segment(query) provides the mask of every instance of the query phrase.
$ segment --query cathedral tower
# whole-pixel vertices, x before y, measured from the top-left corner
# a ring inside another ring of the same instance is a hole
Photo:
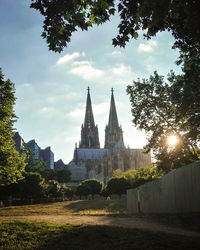
[[[95,127],[95,124],[93,114],[91,101],[90,94],[90,88],[88,87],[87,99],[86,104],[86,109],[84,123],[81,127],[81,141],[79,147],[80,148],[100,148],[99,137],[98,133],[98,129],[97,124]]]
[[[105,144],[104,148],[112,148],[117,144],[121,144],[118,146],[124,147],[123,136],[123,134],[121,126],[119,126],[117,114],[115,104],[113,91],[113,87],[111,90],[111,102],[110,106],[109,119],[108,124],[105,129]]]

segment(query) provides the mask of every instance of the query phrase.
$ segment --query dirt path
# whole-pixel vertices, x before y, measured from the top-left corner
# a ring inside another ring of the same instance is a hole
[[[4,216],[0,217],[0,221],[21,220],[28,220],[36,222],[40,222],[43,221],[60,225],[68,223],[71,224],[75,224],[98,225],[104,225],[120,227],[129,228],[134,228],[139,229],[150,230],[156,232],[163,232],[181,235],[194,236],[199,236],[200,238],[200,232],[195,232],[180,228],[159,223],[160,222],[149,221],[144,218],[136,217],[128,217],[120,218],[122,217],[102,216],[88,216],[68,215],[39,215],[35,216]]]

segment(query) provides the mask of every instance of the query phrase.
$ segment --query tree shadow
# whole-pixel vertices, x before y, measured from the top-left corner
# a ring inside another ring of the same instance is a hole
[[[7,237],[7,241],[1,241],[0,248],[5,249],[16,249],[25,250],[23,249],[68,250],[84,249],[91,250],[105,250],[114,248],[118,250],[135,250],[133,249],[142,250],[142,249],[149,250],[174,250],[191,249],[195,250],[200,249],[200,242],[198,237],[194,237],[182,235],[167,233],[149,231],[141,229],[130,229],[126,228],[109,226],[75,225],[70,225],[56,226],[52,224],[40,223],[13,222],[3,228],[1,227],[0,232]]]
[[[69,210],[73,213],[77,213],[85,211],[99,211],[103,211],[116,214],[117,213],[125,213],[126,211],[126,201],[124,200],[117,199],[115,200],[80,200],[72,202],[64,206],[65,209]]]

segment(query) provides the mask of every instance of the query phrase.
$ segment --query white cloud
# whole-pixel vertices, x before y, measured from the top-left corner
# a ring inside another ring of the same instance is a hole
[[[77,140],[77,136],[71,136],[71,137],[68,135],[67,135],[64,140],[66,142],[70,142],[72,146],[74,145]],[[79,129],[80,131],[80,128]]]
[[[59,58],[56,63],[57,65],[60,64],[64,64],[74,60],[75,59],[81,56],[82,55],[83,56],[85,56],[85,54],[83,51],[82,54],[79,53],[79,52],[75,52],[71,54],[67,54],[64,56]]]
[[[130,80],[133,80],[134,74],[132,71],[130,66],[127,66],[123,64],[117,64],[108,68],[104,70],[102,70],[98,69],[93,66],[93,62],[87,61],[77,61],[73,62],[72,67],[68,72],[72,74],[80,77],[85,80],[89,81],[93,80],[97,82],[106,84],[112,82],[116,84],[124,84],[125,81],[126,83]]]
[[[107,84],[113,83],[118,84],[123,84],[132,81],[135,76],[131,69],[131,67],[123,64],[112,64],[102,69],[96,67],[95,65],[96,65],[94,61],[87,60],[86,54],[83,52],[76,52],[74,53],[65,55],[64,61],[72,60],[69,67],[65,70],[62,69],[65,73],[73,75],[87,81],[92,81],[96,83]],[[115,50],[108,55],[122,55],[121,51]],[[81,60],[82,58],[80,57],[85,57],[85,60]],[[78,60],[75,59],[78,58]]]
[[[48,96],[46,99],[48,103],[56,103],[66,101],[66,99],[77,99],[79,96],[79,98],[81,97],[81,93],[78,92],[68,91],[65,93],[64,89],[62,94],[60,94],[52,96]]]
[[[54,113],[56,110],[55,108],[51,107],[44,107],[40,109],[39,112],[39,113],[48,114]]]
[[[112,67],[106,70],[104,79],[101,81],[105,84],[109,84],[111,83],[117,85],[122,85],[127,84],[133,81],[133,80],[136,77],[134,73],[131,69],[131,67],[123,64],[117,64]]]
[[[82,107],[78,108],[77,108],[73,110],[67,114],[67,117],[76,118],[80,118],[84,116],[85,111],[85,107],[82,105]]]
[[[113,56],[117,56],[123,54],[119,51],[114,51],[111,53]]]
[[[144,65],[146,69],[149,73],[153,73],[154,72],[152,71],[159,70],[160,67],[157,63],[154,57],[152,56],[148,56],[144,61]]]
[[[31,87],[33,85],[29,83],[25,83],[20,85],[22,87]]]
[[[81,97],[81,93],[79,92],[70,92],[66,95],[64,96],[67,98],[72,98]]]
[[[85,54],[87,53],[83,52],[82,51],[81,56],[85,57],[87,55]]]
[[[101,102],[103,103],[96,104],[92,104],[94,114],[96,115],[94,116],[99,115],[106,113],[106,115],[109,109],[109,104],[110,106],[109,102]]]
[[[105,73],[101,70],[97,69],[93,67],[91,62],[87,61],[83,61],[79,62],[75,62],[75,67],[73,68],[69,71],[70,73],[78,76],[84,79],[85,80],[95,80],[103,76],[104,74]]]
[[[140,43],[138,47],[138,51],[147,52],[152,52],[157,45],[157,42],[153,40],[149,40],[151,41],[147,41],[146,44],[142,43]]]
[[[126,66],[122,64],[118,64],[117,66],[112,69],[112,73],[118,76],[123,76],[131,73],[131,69],[130,66]]]
[[[76,66],[79,65],[77,66],[82,65],[88,65],[88,66],[92,64],[91,62],[87,61],[76,61],[71,64],[74,66]]]
[[[49,96],[48,98],[47,96],[47,100],[50,104],[51,103],[55,102],[57,98],[54,96]]]

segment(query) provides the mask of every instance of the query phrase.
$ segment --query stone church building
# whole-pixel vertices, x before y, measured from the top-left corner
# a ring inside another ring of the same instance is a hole
[[[150,154],[146,154],[142,153],[143,149],[134,149],[126,148],[124,144],[122,127],[119,125],[115,103],[113,89],[111,91],[111,99],[108,123],[105,128],[105,141],[104,148],[100,148],[99,136],[98,131],[98,127],[95,123],[93,113],[89,86],[87,95],[85,116],[84,123],[81,127],[81,139],[79,145],[75,147],[73,160],[67,165],[72,174],[72,181],[79,181],[90,178],[95,178],[105,183],[112,175],[112,172],[117,169],[124,171],[131,169],[137,169],[143,167],[149,166],[151,163],[151,158]]]

